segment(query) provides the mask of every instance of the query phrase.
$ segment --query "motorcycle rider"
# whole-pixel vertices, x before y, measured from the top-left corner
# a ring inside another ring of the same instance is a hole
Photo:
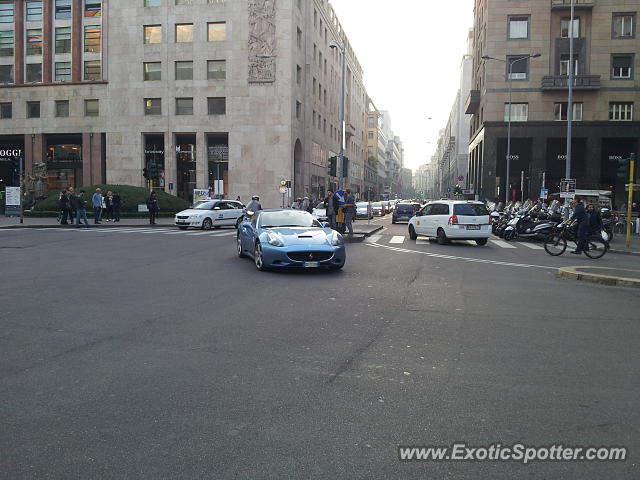
[[[577,235],[577,249],[571,252],[573,254],[580,254],[585,250],[590,227],[589,217],[583,203],[576,197],[571,204],[573,207],[573,213],[571,218],[577,222],[576,237]]]
[[[256,213],[261,210],[262,210],[262,207],[259,201],[259,196],[255,195],[257,196],[253,196],[251,202],[245,207],[244,211],[245,215],[248,212],[252,212]]]

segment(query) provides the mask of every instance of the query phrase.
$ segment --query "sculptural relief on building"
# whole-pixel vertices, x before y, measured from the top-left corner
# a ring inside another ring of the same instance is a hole
[[[249,83],[266,83],[275,82],[276,66],[276,29],[275,18],[276,8],[275,4],[276,0],[248,0],[249,20]]]

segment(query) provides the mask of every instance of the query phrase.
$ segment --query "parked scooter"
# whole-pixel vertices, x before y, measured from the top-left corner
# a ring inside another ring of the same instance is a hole
[[[534,206],[528,211],[518,213],[516,217],[511,220],[504,230],[504,239],[508,242],[517,238],[526,239],[542,240],[552,233],[554,228],[558,222],[551,221],[546,213],[539,213],[538,207]]]

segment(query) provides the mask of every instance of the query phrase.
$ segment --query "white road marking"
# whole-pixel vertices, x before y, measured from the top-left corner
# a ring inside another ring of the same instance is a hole
[[[523,268],[535,268],[551,270],[557,270],[557,267],[523,264],[514,263],[472,258],[455,256],[444,255],[420,251],[398,248],[380,244],[365,244],[366,246],[386,249],[402,253],[411,253],[425,255],[430,257],[442,259],[459,260],[471,263],[479,263],[503,266],[507,266]]]
[[[539,245],[523,242],[517,242],[518,244],[534,250],[544,250],[544,247],[543,247]]]
[[[393,236],[389,242],[391,244],[400,244],[404,243],[405,239],[405,237],[403,236]]]
[[[209,231],[205,231],[203,232],[186,233],[185,235],[192,236],[209,235],[213,234]]]
[[[235,236],[238,234],[235,232],[229,232],[225,233],[212,234],[209,236],[216,237],[224,237],[231,236]]]
[[[491,240],[491,244],[492,243],[499,247],[507,249],[513,249],[518,248],[504,241],[500,240]]]
[[[365,239],[365,242],[370,243],[376,243],[381,239],[382,235],[374,235]]]

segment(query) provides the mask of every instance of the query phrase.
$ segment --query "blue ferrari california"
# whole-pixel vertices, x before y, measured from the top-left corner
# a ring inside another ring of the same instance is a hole
[[[307,212],[298,210],[278,209],[271,209],[258,212],[239,225],[237,237],[237,252],[239,257],[250,256],[259,270],[292,267],[341,269],[344,265],[346,256],[343,237],[337,231],[327,228]]]

